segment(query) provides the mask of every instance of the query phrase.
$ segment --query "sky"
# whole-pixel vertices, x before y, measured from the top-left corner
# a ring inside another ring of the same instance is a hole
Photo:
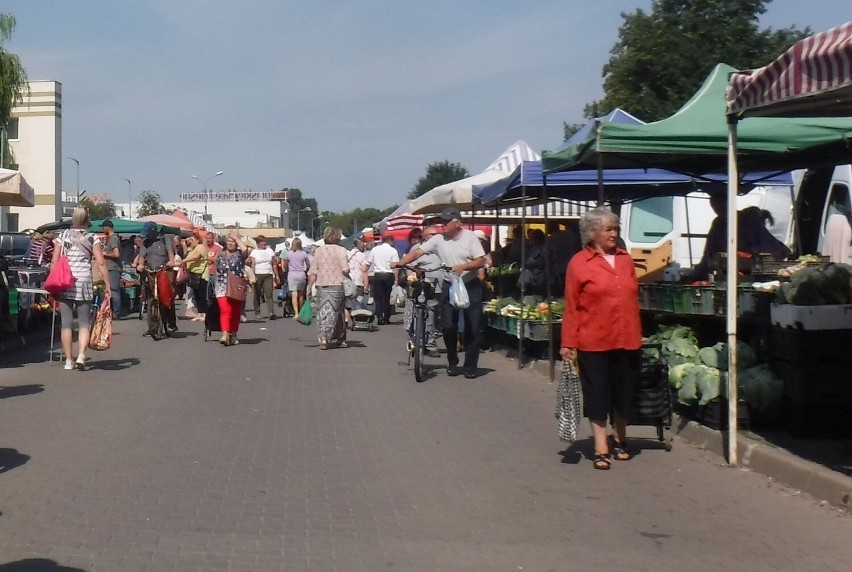
[[[652,0],[527,0],[523,2],[500,0],[326,0],[322,3],[280,0],[4,0],[0,12],[14,14],[18,24],[6,48],[20,57],[30,80],[52,80],[62,83],[63,189],[74,191],[78,166],[66,156],[79,159],[80,187],[92,194],[109,194],[118,202],[128,196],[126,178],[131,180],[133,193],[148,189],[159,192],[165,203],[177,200],[178,193],[202,191],[204,181],[220,170],[208,188],[265,191],[299,187],[305,196],[316,198],[321,209],[339,212],[359,207],[383,208],[402,202],[430,163],[446,160],[463,164],[472,174],[482,170],[518,139],[538,150],[554,148],[562,141],[562,122],[580,123],[584,104],[602,96],[601,70],[616,40],[622,12],[649,11]],[[848,20],[848,0],[774,0],[761,20],[761,26],[827,29]]]

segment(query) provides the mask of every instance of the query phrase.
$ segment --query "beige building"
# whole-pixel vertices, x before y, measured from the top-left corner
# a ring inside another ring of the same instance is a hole
[[[12,118],[7,135],[9,144],[13,152],[17,165],[5,167],[19,170],[35,191],[35,206],[30,208],[20,207],[0,207],[0,230],[25,230],[59,219],[63,215],[62,174],[62,84],[55,81],[30,81],[29,93],[25,93],[22,103],[12,109]]]

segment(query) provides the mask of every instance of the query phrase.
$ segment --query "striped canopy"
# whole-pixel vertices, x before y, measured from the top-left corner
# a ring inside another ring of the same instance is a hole
[[[728,114],[792,116],[852,116],[852,21],[801,40],[770,64],[758,69],[733,74],[726,97]]]

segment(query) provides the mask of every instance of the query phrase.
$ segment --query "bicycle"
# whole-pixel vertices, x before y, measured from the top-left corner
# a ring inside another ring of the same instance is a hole
[[[151,321],[155,326],[154,331],[148,330],[153,340],[158,341],[166,337],[170,337],[170,334],[162,317],[161,304],[159,298],[158,274],[164,270],[154,270],[147,267],[144,270],[143,282],[144,282],[143,290],[145,301],[141,306],[140,311],[140,319],[142,319],[142,314],[146,309]]]
[[[415,267],[402,265],[399,268],[413,272],[415,276],[415,280],[409,284],[409,298],[413,304],[412,329],[413,335],[411,335],[407,344],[409,367],[414,361],[414,370],[415,380],[419,383],[423,382],[425,378],[423,368],[423,363],[426,349],[427,337],[427,318],[429,310],[428,303],[435,298],[435,286],[425,279],[426,271]]]

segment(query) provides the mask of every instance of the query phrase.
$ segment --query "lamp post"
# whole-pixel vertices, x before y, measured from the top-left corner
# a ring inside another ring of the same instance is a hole
[[[299,231],[301,230],[300,223],[300,217],[302,212],[312,212],[312,208],[309,206],[298,211],[297,216],[297,225],[296,230]]]
[[[79,201],[80,189],[80,163],[78,159],[68,156],[67,158],[75,162],[76,164],[76,201]]]
[[[312,219],[311,226],[311,230],[313,235],[313,227],[315,222],[324,218],[325,217],[321,214]],[[317,239],[313,237],[312,237],[315,241]]]
[[[204,205],[204,215],[205,221],[207,221],[208,211],[208,185],[210,181],[214,178],[223,174],[223,171],[219,171],[204,180],[195,175],[191,175],[191,178],[195,179],[203,183]]]
[[[128,178],[121,178],[126,181],[128,185],[128,212],[127,216],[128,220],[132,220],[132,199],[131,180]]]

